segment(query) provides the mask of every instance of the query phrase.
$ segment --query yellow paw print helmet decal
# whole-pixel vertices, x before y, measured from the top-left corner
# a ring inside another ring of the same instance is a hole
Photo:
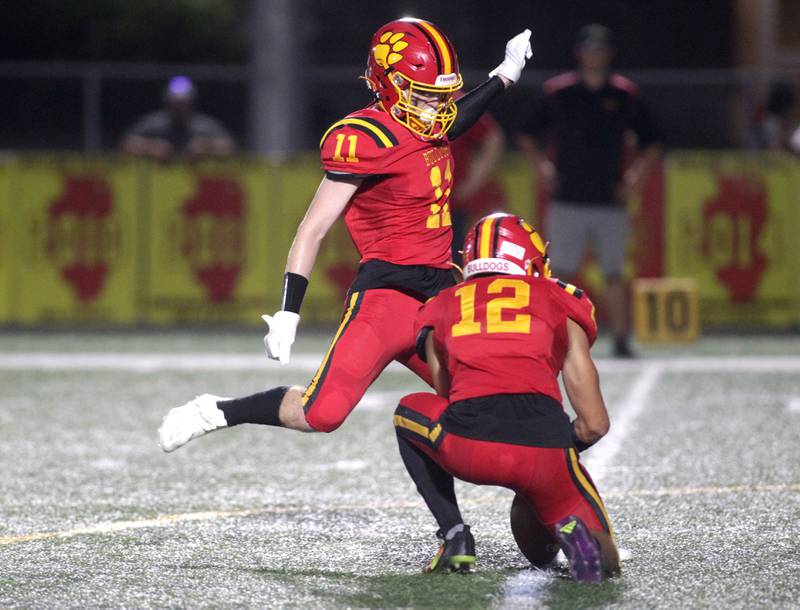
[[[380,37],[380,43],[376,45],[373,51],[376,63],[384,68],[388,68],[403,59],[401,52],[408,47],[408,42],[404,41],[405,33],[401,32],[394,33],[390,31],[383,33]]]

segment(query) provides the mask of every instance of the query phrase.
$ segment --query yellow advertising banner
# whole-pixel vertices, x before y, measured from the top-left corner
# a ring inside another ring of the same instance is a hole
[[[16,217],[13,213],[11,196],[12,160],[0,161],[0,325],[13,322],[12,314],[15,295],[13,276],[16,259],[14,255],[16,248],[16,242],[15,238],[17,231],[14,223]]]
[[[145,321],[158,324],[186,322],[238,322],[259,324],[261,314],[273,310],[273,300],[268,298],[270,289],[280,291],[285,256],[280,218],[271,186],[272,172],[263,162],[228,161],[194,165],[149,165],[146,177],[144,212],[147,242],[141,255],[146,257],[145,290],[141,300]]]
[[[800,167],[794,159],[782,155],[734,153],[676,153],[669,156],[666,181],[667,206],[666,275],[695,278],[699,284],[702,320],[709,325],[743,324],[756,325],[782,325],[798,321],[800,314],[797,287],[800,260],[794,246],[798,229],[797,173]]]
[[[23,324],[70,322],[105,323],[128,323],[136,321],[135,296],[137,290],[138,180],[136,165],[128,161],[74,157],[25,157],[16,165],[13,197],[17,228],[14,279],[16,321]]]
[[[538,221],[538,209],[536,193],[536,180],[535,173],[526,158],[517,154],[508,154],[503,157],[495,174],[495,180],[499,183],[505,203],[504,211],[519,215],[535,226]]]
[[[164,165],[122,158],[86,158],[75,156],[25,156],[0,165],[0,322],[28,325],[57,322],[120,323],[234,322],[259,325],[261,314],[274,312],[280,305],[283,271],[292,239],[323,175],[316,154],[275,165],[264,161],[238,159],[194,165]],[[638,215],[649,221],[641,239],[639,270],[646,276],[694,277],[698,282],[703,320],[707,325],[783,325],[800,323],[800,258],[792,253],[793,241],[800,232],[800,162],[791,157],[767,154],[674,152],[668,156],[664,178],[653,182],[654,205],[643,206]],[[330,323],[340,319],[344,297],[357,269],[358,256],[340,218],[322,243],[303,308],[305,322]],[[499,207],[536,219],[533,174],[524,159],[514,155],[507,157],[496,171],[494,193]]]

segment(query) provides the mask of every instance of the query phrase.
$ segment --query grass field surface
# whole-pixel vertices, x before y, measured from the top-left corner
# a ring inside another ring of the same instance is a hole
[[[419,571],[436,550],[435,525],[400,463],[391,422],[392,410],[402,395],[425,387],[402,367],[390,366],[342,428],[330,435],[306,435],[250,425],[217,432],[168,455],[158,449],[156,431],[165,412],[202,392],[236,396],[279,384],[307,383],[327,346],[325,333],[308,333],[299,340],[290,366],[265,362],[257,334],[203,332],[156,334],[6,333],[0,339],[0,607],[212,607],[227,606],[342,607],[452,607],[791,608],[800,606],[800,443],[800,341],[795,337],[710,337],[691,347],[646,350],[636,361],[611,361],[604,341],[595,349],[612,424],[610,435],[581,456],[604,497],[625,557],[622,576],[595,587],[571,582],[562,564],[547,572],[530,569],[513,543],[507,518],[512,494],[507,490],[461,484],[456,488],[477,542],[478,572],[472,575],[424,575]]]

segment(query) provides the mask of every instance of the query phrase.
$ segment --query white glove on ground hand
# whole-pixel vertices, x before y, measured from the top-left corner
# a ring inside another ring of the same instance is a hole
[[[284,365],[289,363],[291,347],[295,340],[296,331],[300,318],[299,314],[293,312],[281,310],[275,313],[274,316],[262,315],[262,319],[266,322],[269,328],[267,333],[264,338],[265,351],[268,358],[278,360]]]
[[[519,80],[522,70],[526,64],[526,60],[532,58],[532,50],[530,42],[531,32],[528,28],[508,41],[505,50],[505,57],[503,61],[499,66],[489,73],[490,78],[496,75],[502,76],[515,83]]]

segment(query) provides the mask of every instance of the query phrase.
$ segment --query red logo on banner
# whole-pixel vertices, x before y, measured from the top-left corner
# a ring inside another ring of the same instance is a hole
[[[721,176],[719,180],[719,191],[716,197],[706,200],[704,208],[703,254],[709,258],[718,278],[728,289],[734,302],[745,302],[753,299],[767,264],[767,258],[758,245],[767,217],[767,192],[763,181],[752,177],[736,176]]]
[[[209,299],[213,304],[232,300],[245,260],[245,212],[244,195],[238,183],[226,177],[199,177],[195,194],[184,203],[182,210],[186,225],[182,246],[182,253],[188,260],[195,277],[205,288]]]
[[[110,221],[113,205],[113,195],[110,187],[103,178],[86,176],[66,176],[61,196],[53,201],[48,211],[45,230],[45,249],[47,256],[59,269],[61,277],[70,285],[79,301],[86,302],[96,299],[102,292],[109,269],[109,264],[118,246],[117,232]]]

